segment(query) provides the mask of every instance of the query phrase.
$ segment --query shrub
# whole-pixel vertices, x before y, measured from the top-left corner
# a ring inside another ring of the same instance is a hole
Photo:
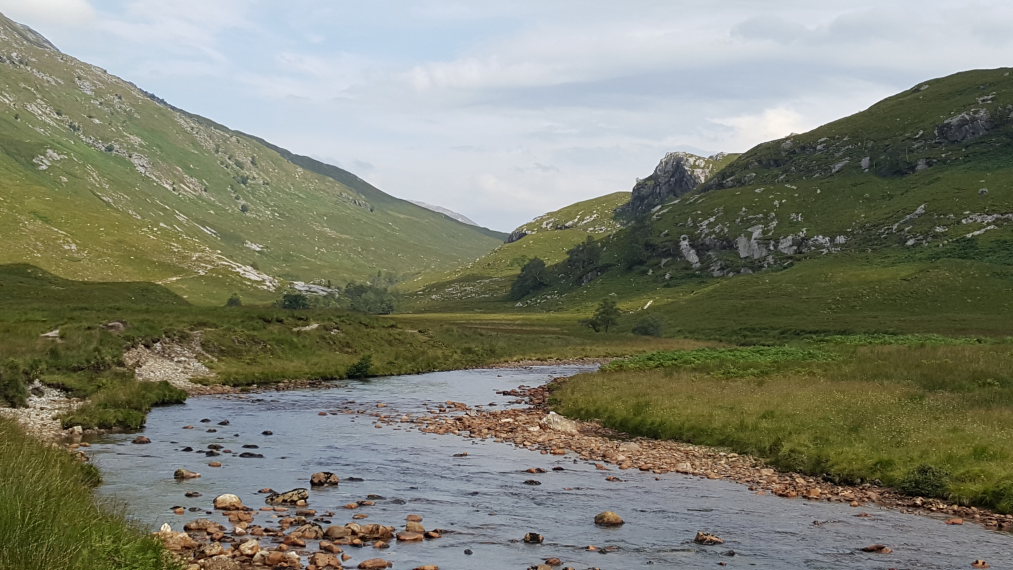
[[[662,337],[664,329],[664,322],[662,318],[657,315],[647,315],[637,320],[631,331],[635,334],[646,336]]]
[[[289,310],[304,310],[310,308],[310,303],[308,297],[304,294],[300,292],[289,292],[284,294],[279,304],[281,308]]]
[[[0,367],[0,404],[12,407],[26,407],[28,394],[25,370],[17,361],[9,360]]]
[[[346,375],[350,378],[360,379],[369,377],[372,372],[372,360],[371,355],[367,354],[362,356],[359,360],[349,367]]]
[[[233,293],[226,302],[225,306],[230,307],[238,307],[242,305],[242,302],[240,297],[237,293]]]
[[[898,488],[907,495],[929,497],[945,497],[948,489],[950,474],[944,470],[931,465],[923,464],[910,470],[899,483]]]

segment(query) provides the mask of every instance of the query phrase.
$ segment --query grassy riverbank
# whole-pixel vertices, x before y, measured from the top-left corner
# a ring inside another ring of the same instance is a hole
[[[604,372],[572,378],[554,392],[554,404],[560,413],[585,419],[599,419],[608,426],[634,434],[724,447],[767,459],[778,468],[814,474],[847,484],[874,480],[916,495],[943,497],[954,502],[1013,512],[1013,474],[1008,467],[1013,456],[1013,341],[948,339],[932,336],[901,337],[902,344],[886,344],[884,337],[842,337],[799,346],[715,349],[647,355],[613,363]]]
[[[43,444],[28,436],[9,420],[0,419],[0,500],[3,507],[0,524],[3,546],[0,550],[0,570],[59,568],[65,570],[168,570],[180,567],[166,560],[164,548],[154,538],[128,525],[123,518],[96,504],[90,489],[98,483],[98,472],[93,466],[79,462],[63,450]]]

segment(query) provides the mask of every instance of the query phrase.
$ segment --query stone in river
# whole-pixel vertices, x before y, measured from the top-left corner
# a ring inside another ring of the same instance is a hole
[[[308,490],[304,488],[298,488],[282,493],[272,493],[264,500],[269,504],[275,505],[288,504],[295,504],[299,502],[308,500],[309,496]]]
[[[624,524],[624,521],[621,516],[614,512],[610,511],[604,511],[595,516],[594,521],[596,525],[603,526],[620,526]]]
[[[544,536],[540,534],[534,532],[526,533],[523,539],[523,542],[529,544],[542,544],[544,540]]]
[[[247,508],[238,495],[226,493],[218,496],[213,500],[214,508],[220,510],[244,510]]]
[[[392,567],[393,563],[383,559],[377,558],[365,560],[356,567],[361,570],[380,570]]]
[[[200,473],[194,472],[184,468],[179,468],[174,473],[174,478],[178,480],[197,478],[201,477]]]
[[[416,542],[424,540],[424,535],[420,533],[416,532],[410,532],[406,531],[397,534],[397,540],[400,542]]]
[[[332,472],[319,472],[311,474],[310,481],[311,486],[329,486],[338,485],[340,482],[340,478]]]
[[[868,546],[861,548],[862,551],[883,554],[888,554],[893,552],[892,549],[885,545],[881,544],[873,544]]]
[[[706,545],[710,545],[723,544],[724,540],[714,534],[708,533],[702,531],[698,531],[694,539],[694,542],[699,544]]]
[[[150,438],[140,435],[136,437],[132,440],[133,445],[134,444],[150,444],[151,442]]]

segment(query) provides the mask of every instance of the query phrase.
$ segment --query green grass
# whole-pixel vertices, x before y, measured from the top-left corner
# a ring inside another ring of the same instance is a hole
[[[0,15],[0,27],[8,31],[2,43],[5,53],[17,52],[25,58],[22,64],[5,63],[0,88],[10,100],[0,115],[0,176],[4,181],[0,214],[0,264],[28,261],[66,277],[99,281],[144,281],[162,283],[193,302],[220,304],[235,290],[246,299],[264,302],[276,294],[239,275],[237,263],[289,280],[329,280],[337,284],[368,279],[380,270],[408,277],[424,271],[445,271],[490,251],[503,241],[503,234],[469,226],[384,193],[349,172],[293,154],[258,139],[157,102],[131,84],[72,57],[32,45],[20,44],[10,21]]]
[[[40,443],[24,434],[17,426],[5,419],[0,419],[0,502],[3,506],[0,524],[4,544],[0,551],[0,569],[17,570],[58,568],[68,570],[167,570],[181,568],[166,558],[166,553],[157,540],[126,523],[123,518],[96,504],[91,489],[98,483],[99,475],[94,467],[77,461],[63,450]]]
[[[724,447],[767,459],[779,468],[821,475],[833,481],[852,483],[875,481],[904,489],[925,489],[933,476],[943,482],[937,494],[954,502],[1013,512],[1013,369],[1013,344],[998,341],[984,344],[917,342],[901,345],[820,343],[816,348],[792,347],[695,351],[671,357],[661,367],[613,365],[614,371],[575,377],[552,394],[557,411],[576,417],[601,420],[608,426],[634,434]],[[630,358],[630,363],[657,362],[658,358]]]

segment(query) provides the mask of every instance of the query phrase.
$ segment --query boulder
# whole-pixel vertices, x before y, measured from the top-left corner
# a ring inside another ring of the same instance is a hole
[[[310,481],[311,486],[329,486],[338,485],[340,482],[340,478],[332,472],[319,472],[311,474]]]
[[[427,531],[420,522],[413,521],[408,521],[405,526],[405,531],[423,534]]]
[[[147,437],[142,435],[139,435],[133,439],[132,442],[134,444],[149,444],[151,443],[151,439]]]
[[[323,538],[324,532],[320,525],[312,523],[308,523],[297,528],[289,534],[302,539],[317,540]]]
[[[304,488],[297,488],[286,492],[280,493],[272,493],[265,499],[266,503],[274,505],[289,504],[296,504],[300,501],[307,501],[309,497],[308,489]]]
[[[240,497],[234,494],[227,493],[217,496],[214,500],[213,504],[215,509],[222,510],[244,510],[248,508],[243,503]]]
[[[170,530],[163,530],[154,534],[165,546],[167,550],[174,552],[179,552],[184,550],[197,548],[198,543],[185,532],[174,532]]]
[[[182,480],[196,478],[202,477],[200,473],[194,472],[184,468],[179,468],[174,473],[174,478],[177,480]]]
[[[397,534],[397,540],[400,542],[418,542],[423,541],[424,537],[423,533],[405,531]]]
[[[705,545],[712,545],[723,544],[724,540],[714,534],[698,531],[694,539],[694,543]]]
[[[540,534],[533,532],[529,532],[524,535],[523,542],[529,544],[542,544],[544,540],[544,536]]]
[[[251,539],[239,544],[236,548],[240,555],[250,557],[254,556],[262,549],[257,539]]]
[[[309,563],[318,569],[321,570],[329,568],[338,569],[342,569],[342,563],[341,559],[333,554],[324,552],[318,552],[309,557]]]
[[[550,412],[547,416],[541,420],[540,425],[546,428],[571,435],[576,435],[579,433],[578,424],[574,421],[566,418],[554,412]]]
[[[351,537],[353,533],[350,529],[345,526],[339,526],[336,525],[327,527],[324,531],[324,536],[330,539],[338,539]]]
[[[394,537],[395,529],[394,527],[377,524],[370,524],[362,526],[351,524],[348,527],[359,527],[355,535],[364,540],[383,540],[388,541]]]
[[[393,563],[389,561],[379,558],[365,560],[356,567],[361,570],[380,570],[392,567]]]
[[[620,526],[624,524],[624,521],[621,516],[614,512],[610,511],[605,511],[595,516],[594,521],[596,525],[603,526]]]

